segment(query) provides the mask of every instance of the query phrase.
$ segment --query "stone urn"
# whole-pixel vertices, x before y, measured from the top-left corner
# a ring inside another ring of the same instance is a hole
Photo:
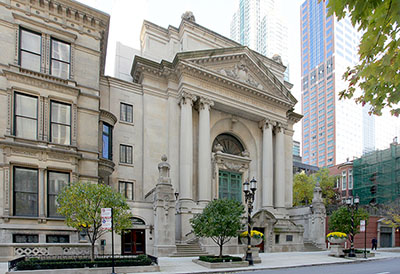
[[[259,238],[253,237],[252,238],[251,236],[250,241],[251,246],[256,246],[262,243],[263,239],[264,238],[258,237]],[[248,238],[246,237],[240,237],[240,240],[242,244],[247,245],[248,243]]]
[[[347,238],[339,238],[329,237],[328,240],[331,244],[341,244],[345,242],[346,242]]]

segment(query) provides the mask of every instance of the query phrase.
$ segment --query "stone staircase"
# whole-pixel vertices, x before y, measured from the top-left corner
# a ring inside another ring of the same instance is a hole
[[[185,243],[177,244],[176,245],[177,251],[170,255],[172,257],[194,257],[210,255],[210,254],[203,250],[198,241],[198,239],[194,239]]]
[[[304,242],[304,251],[308,252],[319,251],[323,251],[326,250],[319,247],[317,247],[314,243],[310,242]]]

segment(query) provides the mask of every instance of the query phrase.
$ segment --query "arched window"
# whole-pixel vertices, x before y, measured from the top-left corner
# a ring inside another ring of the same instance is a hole
[[[224,153],[236,155],[240,155],[244,151],[244,147],[238,139],[232,135],[224,133],[219,135],[215,138],[215,139],[212,146],[213,150],[214,150],[217,145],[223,146],[222,147],[222,152]]]

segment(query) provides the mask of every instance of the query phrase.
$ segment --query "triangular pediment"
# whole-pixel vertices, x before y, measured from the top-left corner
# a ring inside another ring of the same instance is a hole
[[[207,70],[223,78],[238,82],[240,84],[246,85],[247,87],[261,91],[266,94],[280,99],[294,105],[297,101],[278,77],[259,59],[246,47],[240,47],[236,48],[229,48],[213,50],[209,50],[180,54],[179,59],[193,64],[202,69]]]

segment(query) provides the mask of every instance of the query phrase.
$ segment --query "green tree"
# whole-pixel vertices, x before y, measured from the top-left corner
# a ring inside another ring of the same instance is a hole
[[[385,219],[387,219],[383,222],[395,228],[400,228],[400,199],[397,199],[397,200],[386,206],[385,207]]]
[[[241,216],[244,212],[244,207],[241,202],[225,199],[212,200],[204,209],[203,212],[194,216],[190,221],[195,235],[199,237],[207,237],[212,239],[219,247],[219,257],[222,257],[223,245],[229,241],[233,237],[237,236],[238,232],[241,228]]]
[[[360,220],[366,220],[366,225],[368,222],[369,214],[362,208],[358,208],[358,210],[354,210],[354,234],[352,234],[352,230],[351,211],[345,206],[340,207],[340,208],[333,212],[328,221],[329,225],[329,230],[332,231],[341,232],[349,235],[352,240],[354,236],[359,233]]]
[[[101,208],[112,208],[113,210],[114,228],[117,233],[121,233],[123,229],[125,229],[131,226],[131,213],[127,211],[130,209],[125,200],[120,193],[114,191],[111,187],[106,185],[81,182],[76,182],[69,185],[62,189],[57,198],[57,202],[59,206],[57,210],[59,214],[63,215],[67,225],[78,230],[87,232],[88,237],[91,244],[91,260],[94,261],[94,249],[96,240],[109,231],[101,229]]]
[[[315,184],[316,183],[312,180],[311,176],[309,176],[304,173],[297,173],[299,174],[295,174],[294,178],[293,189],[293,205],[296,206],[307,205],[311,204],[311,203],[313,196],[313,191]]]
[[[337,204],[338,200],[338,195],[337,190],[333,187],[335,187],[336,176],[330,176],[328,168],[322,168],[317,172],[311,175],[307,175],[303,173],[295,174],[294,178],[293,189],[293,205],[298,206],[311,204],[313,196],[313,191],[315,186],[318,181],[322,190],[322,195],[324,202],[325,206],[333,204]]]
[[[345,17],[346,13],[350,18],[353,26],[363,33],[358,52],[359,58],[359,62],[354,68],[348,68],[343,77],[349,84],[347,89],[339,92],[339,98],[351,98],[356,95],[355,101],[364,105],[368,102],[371,106],[370,113],[380,115],[383,107],[390,108],[392,114],[398,116],[400,113],[400,108],[398,104],[400,101],[400,76],[398,72],[400,65],[400,37],[399,33],[400,27],[400,1],[396,0],[330,0],[328,4],[328,16],[335,14],[339,20]],[[361,95],[355,94],[357,85],[363,92]]]

